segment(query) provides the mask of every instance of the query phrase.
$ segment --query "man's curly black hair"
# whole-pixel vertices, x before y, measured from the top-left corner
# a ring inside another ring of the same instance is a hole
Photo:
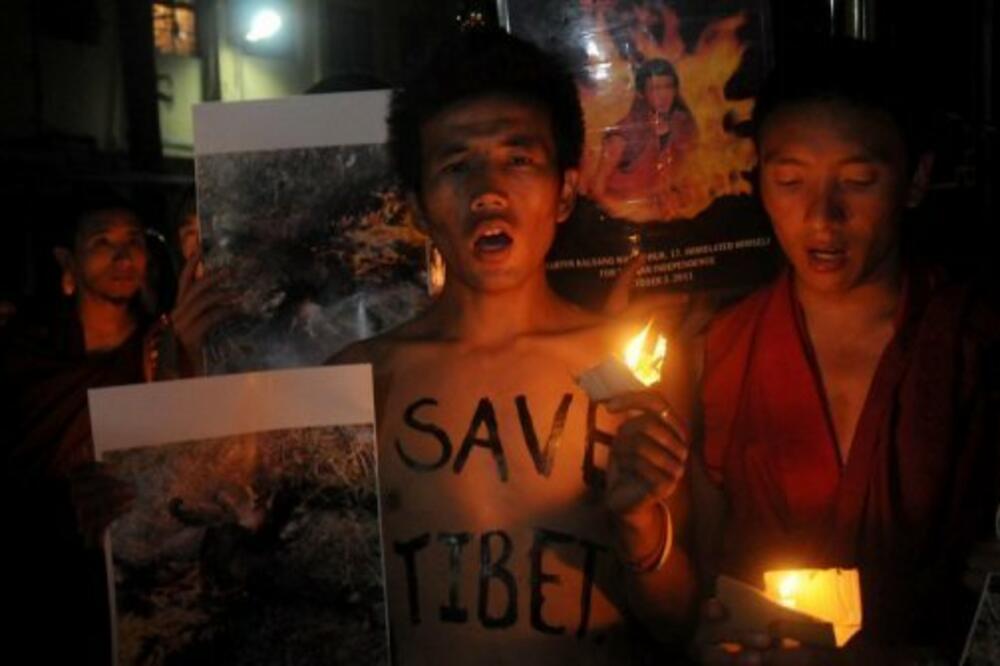
[[[559,59],[530,43],[498,29],[484,28],[457,33],[445,40],[426,63],[403,87],[393,92],[388,119],[390,153],[397,176],[407,190],[420,193],[422,163],[421,128],[429,119],[455,103],[489,95],[501,95],[539,105],[549,112],[556,151],[557,166],[561,172],[579,165],[582,151],[584,124],[576,86],[571,75]]]

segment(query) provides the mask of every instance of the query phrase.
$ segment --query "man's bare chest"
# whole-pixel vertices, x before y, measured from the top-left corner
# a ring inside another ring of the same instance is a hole
[[[892,336],[891,326],[884,331],[877,331],[861,337],[845,335],[839,339],[814,341],[814,349],[830,420],[839,448],[842,460],[847,460],[855,433],[883,354]]]
[[[486,359],[441,364],[434,369],[417,364],[396,375],[380,416],[379,434],[383,492],[390,504],[406,502],[410,506],[436,505],[451,500],[468,503],[470,497],[502,499],[508,496],[512,519],[520,511],[531,515],[538,509],[579,496],[583,490],[600,491],[605,458],[617,420],[580,390],[574,379],[579,370],[562,359],[537,358],[528,362],[496,362]]]
[[[575,652],[580,637],[602,636],[622,618],[605,587],[614,567],[603,495],[606,464],[618,420],[579,389],[574,377],[591,362],[592,353],[581,357],[530,353],[520,358],[465,358],[428,360],[398,366],[379,414],[379,471],[391,619],[397,634],[430,655],[447,646],[466,656],[489,654],[499,632],[540,649]]]

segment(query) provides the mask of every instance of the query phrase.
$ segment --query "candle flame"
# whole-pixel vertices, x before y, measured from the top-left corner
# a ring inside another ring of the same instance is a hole
[[[655,342],[651,346],[647,341],[652,328],[652,321],[650,321],[639,334],[628,341],[624,349],[623,361],[637,379],[645,386],[651,386],[661,379],[662,366],[667,352],[667,342],[664,336],[657,334]]]
[[[837,647],[843,647],[862,626],[862,612],[860,578],[857,569],[787,569],[764,572],[765,593],[772,601],[822,622],[831,623],[834,642]]]
[[[779,603],[793,609],[796,605],[795,597],[801,587],[801,575],[796,571],[785,573],[778,582],[778,589]]]

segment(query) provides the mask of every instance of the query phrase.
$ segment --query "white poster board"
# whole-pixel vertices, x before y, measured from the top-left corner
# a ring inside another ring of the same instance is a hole
[[[206,264],[225,273],[225,283],[238,293],[241,316],[221,327],[208,341],[206,363],[209,375],[319,365],[348,343],[377,334],[413,317],[428,301],[425,254],[427,243],[391,173],[386,145],[389,90],[300,96],[273,100],[201,104],[194,110],[197,198]]]
[[[91,390],[89,396],[96,455],[115,476],[134,485],[137,497],[132,509],[112,525],[106,549],[115,659],[118,665],[191,663],[217,656],[228,664],[388,664],[388,646],[380,539],[371,366],[358,365],[244,374]]]

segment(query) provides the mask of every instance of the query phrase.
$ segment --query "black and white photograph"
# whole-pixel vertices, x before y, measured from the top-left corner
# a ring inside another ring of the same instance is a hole
[[[206,265],[223,271],[224,283],[239,291],[238,317],[218,329],[206,348],[206,365],[210,374],[318,365],[347,344],[376,334],[412,317],[428,300],[424,236],[417,228],[410,208],[389,175],[384,122],[386,95],[384,91],[300,96],[279,100],[199,106],[195,111],[198,207]]]
[[[364,380],[367,365],[339,369],[293,371],[171,382],[152,387],[106,389],[91,394],[100,457],[112,473],[135,488],[134,506],[110,530],[108,555],[117,665],[153,666],[163,664],[388,664],[372,408],[321,411],[326,399],[337,400],[350,391],[360,405],[371,388]],[[160,410],[141,409],[142,400],[151,398],[171,408],[174,416],[197,426],[166,427]],[[309,391],[324,398],[296,400]],[[200,430],[209,437],[186,438]],[[205,416],[210,411],[229,420]],[[254,412],[252,419],[235,415]]]

